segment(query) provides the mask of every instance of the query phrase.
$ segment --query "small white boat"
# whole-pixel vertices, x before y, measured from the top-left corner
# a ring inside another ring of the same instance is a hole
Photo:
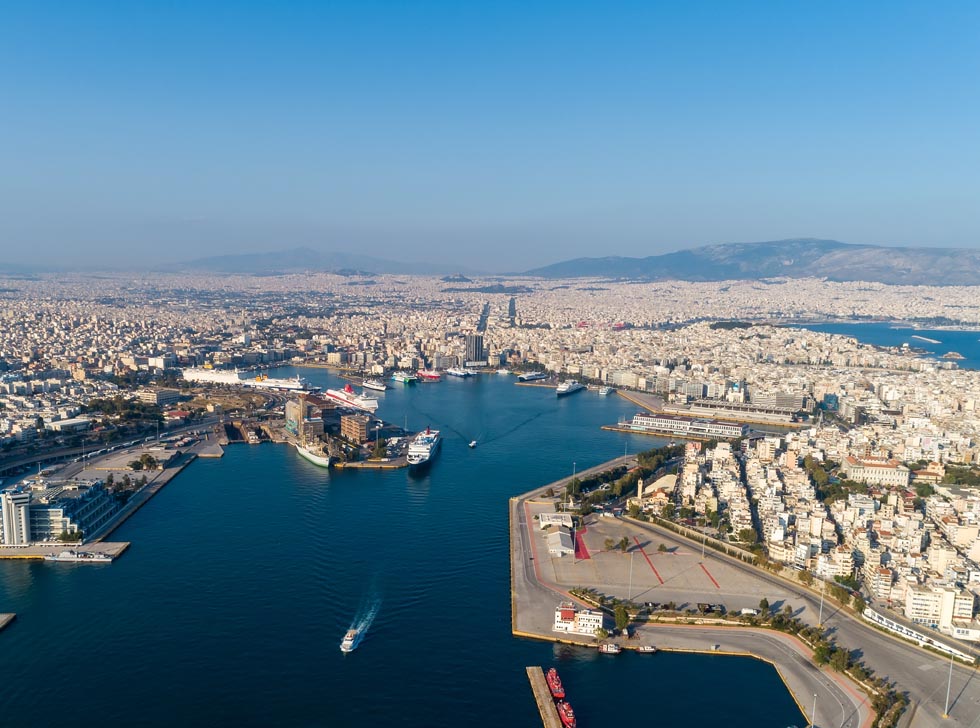
[[[599,651],[604,654],[619,654],[622,650],[619,644],[613,643],[603,643],[599,645]]]
[[[357,630],[352,629],[347,631],[340,645],[341,652],[350,653],[355,647],[357,639],[359,634]]]
[[[658,649],[654,646],[650,645],[642,645],[638,648],[638,652],[645,653],[656,653]]]
[[[471,448],[475,448],[477,446],[477,442],[478,441],[474,440],[469,443],[469,447]]]

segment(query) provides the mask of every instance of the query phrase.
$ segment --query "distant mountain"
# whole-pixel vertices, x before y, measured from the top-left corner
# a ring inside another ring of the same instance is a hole
[[[440,275],[458,270],[458,265],[452,264],[441,265],[415,261],[405,262],[382,259],[356,253],[334,252],[323,252],[307,248],[296,248],[290,250],[261,253],[251,253],[215,256],[159,267],[163,271],[196,271],[227,274],[268,275],[302,272],[334,272],[345,276],[360,275],[395,274],[418,275]]]
[[[836,241],[803,238],[768,242],[719,244],[644,258],[612,257],[574,259],[530,270],[526,275],[548,278],[592,277],[661,280],[713,281],[734,279],[791,278],[820,277],[838,281],[866,281],[890,284],[963,285],[980,285],[980,251],[971,249],[892,247],[847,244]]]

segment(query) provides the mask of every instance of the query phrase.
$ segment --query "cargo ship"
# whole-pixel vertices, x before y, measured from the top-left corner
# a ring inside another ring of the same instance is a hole
[[[378,408],[378,399],[364,395],[358,395],[349,383],[342,390],[327,389],[325,393],[327,397],[339,403],[344,406],[359,410],[373,413]]]
[[[419,468],[429,463],[434,456],[438,451],[441,444],[441,439],[440,432],[427,427],[426,430],[417,434],[410,443],[408,448],[407,459],[410,468]]]
[[[330,456],[321,454],[323,452],[318,452],[308,445],[304,445],[296,444],[295,446],[298,453],[306,460],[320,467],[329,467],[331,462]]]
[[[556,395],[559,397],[569,395],[584,389],[587,387],[576,380],[567,380],[558,385],[556,391]]]
[[[553,667],[548,670],[545,676],[550,692],[555,699],[561,699],[565,697],[565,692],[559,676],[556,669]]]

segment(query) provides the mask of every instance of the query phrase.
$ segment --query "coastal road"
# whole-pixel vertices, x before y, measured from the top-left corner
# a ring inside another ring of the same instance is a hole
[[[954,663],[949,718],[943,718],[949,672],[949,660],[911,644],[891,637],[839,608],[829,600],[824,600],[823,623],[840,645],[854,651],[876,674],[896,683],[900,691],[907,693],[912,703],[900,722],[900,726],[951,726],[980,727],[980,676],[976,668]],[[810,624],[817,624],[820,598],[785,580],[720,553],[709,550],[706,554],[706,563],[709,567],[712,560],[723,560],[729,566],[771,585],[773,592],[792,592],[792,606],[800,610],[799,617]],[[697,542],[655,525],[630,519],[631,523],[665,538],[688,543],[691,548],[700,548]]]

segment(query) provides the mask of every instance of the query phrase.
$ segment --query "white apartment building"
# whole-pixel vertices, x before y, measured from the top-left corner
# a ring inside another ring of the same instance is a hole
[[[951,632],[953,619],[971,621],[974,612],[975,594],[950,586],[929,586],[916,584],[909,586],[906,592],[905,616],[913,622],[937,627],[941,631],[948,634]]]

